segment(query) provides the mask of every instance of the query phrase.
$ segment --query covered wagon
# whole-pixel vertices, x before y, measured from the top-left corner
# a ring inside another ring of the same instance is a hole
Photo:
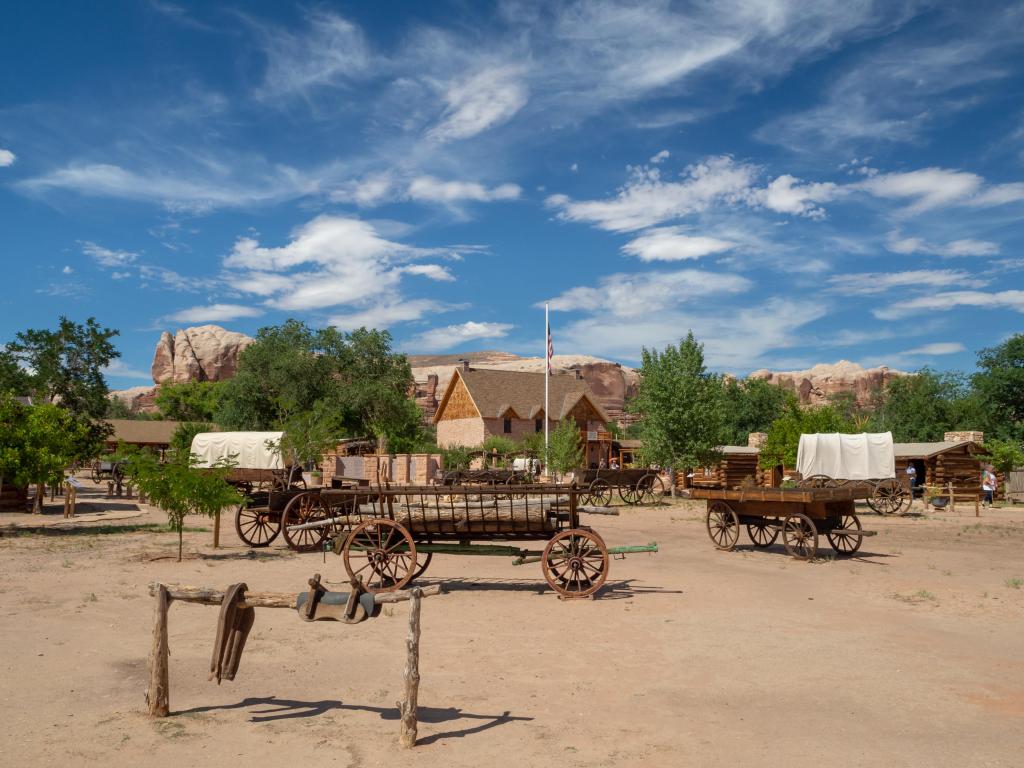
[[[909,507],[912,500],[908,487],[896,476],[894,447],[891,432],[850,434],[832,433],[802,434],[799,441],[796,468],[801,477],[797,484],[803,488],[829,488],[846,487],[853,491],[854,497],[866,499],[870,507],[881,514],[898,513]]]
[[[240,538],[250,546],[260,547],[269,545],[280,532],[282,513],[290,498],[306,489],[301,466],[286,463],[280,451],[284,432],[210,432],[196,434],[191,445],[191,452],[198,460],[196,466],[203,468],[230,465],[227,481],[241,491],[246,497],[236,512],[235,526]]]

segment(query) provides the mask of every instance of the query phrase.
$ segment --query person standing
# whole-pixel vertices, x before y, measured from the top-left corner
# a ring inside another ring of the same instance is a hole
[[[991,470],[991,467],[984,467],[982,475],[982,489],[984,493],[984,504],[987,506],[992,506],[994,499],[994,493],[997,487],[997,479],[995,475]]]
[[[909,479],[909,484],[912,498],[913,498],[917,479],[917,474],[915,465],[912,462],[907,464],[906,473]]]

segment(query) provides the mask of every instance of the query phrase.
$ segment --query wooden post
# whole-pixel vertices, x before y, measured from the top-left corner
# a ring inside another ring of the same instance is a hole
[[[418,688],[420,680],[419,663],[420,616],[422,591],[418,588],[414,588],[411,597],[409,631],[407,637],[407,659],[404,671],[405,691],[405,699],[397,704],[400,712],[400,728],[399,743],[406,748],[411,748],[415,745],[417,737],[417,722]]]
[[[948,489],[950,502],[949,505],[951,513],[955,513],[955,502],[954,487],[952,482],[948,482]]]
[[[71,490],[70,492],[71,485],[66,486],[64,501],[64,518],[68,518],[71,517],[70,510]]]
[[[149,715],[153,717],[165,717],[169,715],[168,614],[170,599],[167,587],[160,583],[157,590],[155,616],[153,632],[153,644],[149,660],[149,681],[146,696]]]
[[[219,510],[215,514],[214,518],[213,539],[213,548],[215,549],[219,548],[221,513]]]

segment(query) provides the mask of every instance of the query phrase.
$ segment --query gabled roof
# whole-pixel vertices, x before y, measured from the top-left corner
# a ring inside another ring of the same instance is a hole
[[[510,409],[521,418],[537,418],[544,409],[544,373],[470,368],[466,370],[456,368],[434,416],[435,423],[441,418],[450,396],[459,381],[464,382],[476,407],[483,418],[500,418]],[[611,420],[584,381],[570,374],[552,374],[549,379],[550,418],[561,421],[584,397],[605,423]]]
[[[735,455],[739,454],[750,455],[759,455],[760,449],[755,447],[747,446],[741,446],[725,445],[718,448],[724,454],[731,454]]]
[[[106,421],[114,428],[114,433],[108,440],[112,442],[122,441],[128,444],[145,445],[169,445],[176,430],[182,422],[166,420],[148,420],[110,419]]]
[[[952,450],[958,449],[966,445],[975,445],[970,441],[960,441],[956,442],[928,442],[906,443],[894,443],[894,454],[896,458],[928,458]]]

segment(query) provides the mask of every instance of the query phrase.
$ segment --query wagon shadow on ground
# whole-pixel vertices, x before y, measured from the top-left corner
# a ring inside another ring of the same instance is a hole
[[[544,582],[531,579],[453,578],[454,579],[422,580],[416,584],[420,586],[437,583],[447,592],[501,591],[506,592],[530,592],[537,595],[551,596],[555,592]],[[602,600],[617,599],[626,599],[640,595],[659,594],[683,594],[683,590],[675,590],[654,586],[646,587],[638,585],[634,580],[608,580],[594,597]]]
[[[251,722],[260,723],[291,719],[316,717],[333,710],[342,710],[375,713],[383,720],[398,721],[401,715],[396,707],[379,707],[367,705],[346,704],[339,700],[306,701],[271,697],[249,697],[233,704],[196,707],[172,713],[176,715],[189,715],[221,710],[247,709],[261,707],[252,711]],[[448,738],[460,738],[515,721],[533,721],[533,717],[513,716],[508,710],[496,716],[470,713],[454,707],[441,708],[418,706],[417,718],[420,723],[437,724],[466,720],[483,720],[479,725],[428,735],[417,740],[417,744],[424,745]]]
[[[847,562],[854,562],[872,565],[885,565],[875,561],[880,560],[900,557],[899,554],[869,551],[863,548],[853,555],[838,555],[828,547],[819,547],[817,555],[809,562],[816,563],[834,562],[838,563]],[[792,558],[781,544],[774,544],[768,547],[757,547],[749,544],[745,545],[739,544],[732,551],[736,553],[747,554],[759,554],[778,556],[796,562],[801,562]]]

